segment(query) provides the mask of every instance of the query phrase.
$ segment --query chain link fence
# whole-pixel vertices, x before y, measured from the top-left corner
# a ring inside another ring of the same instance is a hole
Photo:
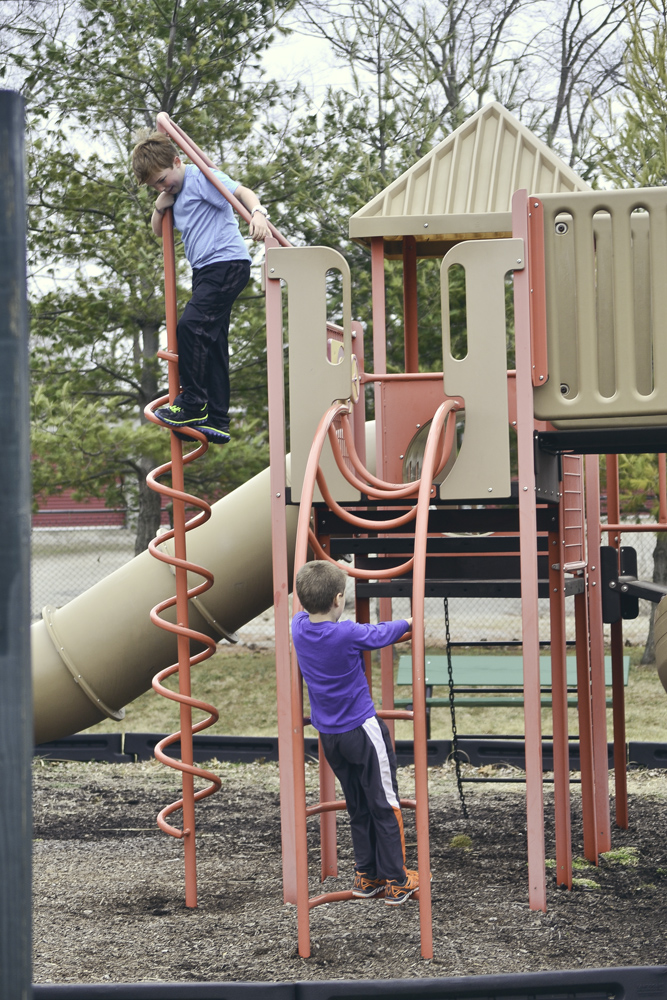
[[[115,570],[133,558],[135,537],[132,530],[122,527],[78,527],[74,528],[37,528],[32,530],[31,549],[31,614],[33,622],[41,618],[42,608],[47,605],[60,607],[88,589]]]
[[[123,527],[91,528],[34,528],[32,535],[32,620],[40,619],[44,605],[62,606],[131,559],[134,553],[134,532]],[[504,642],[521,639],[521,603],[519,599],[470,599],[452,598],[449,603],[452,642]],[[637,549],[639,579],[652,580],[655,534],[648,532],[624,534],[623,543]],[[273,643],[273,612],[269,611],[240,630],[241,642],[260,648],[270,648]],[[445,647],[445,625],[442,599],[426,599],[426,643],[432,647]],[[641,601],[638,619],[624,622],[624,638],[627,645],[644,646],[647,638],[651,607],[649,602]],[[549,608],[547,599],[540,599],[540,639],[549,640]],[[575,640],[573,599],[566,601],[566,628],[568,640]],[[409,616],[409,601],[397,598],[394,602],[393,617]],[[377,620],[377,601],[372,601],[372,616]],[[350,597],[348,611],[354,606]]]

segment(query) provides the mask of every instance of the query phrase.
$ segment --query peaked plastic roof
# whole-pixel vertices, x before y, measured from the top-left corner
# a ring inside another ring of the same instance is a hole
[[[486,105],[351,217],[349,231],[352,238],[365,243],[373,236],[384,236],[387,253],[399,252],[403,236],[410,235],[435,245],[419,248],[418,253],[439,253],[447,246],[462,239],[511,235],[511,199],[515,191],[524,188],[531,194],[540,194],[590,190],[589,186],[550,149],[497,102]]]

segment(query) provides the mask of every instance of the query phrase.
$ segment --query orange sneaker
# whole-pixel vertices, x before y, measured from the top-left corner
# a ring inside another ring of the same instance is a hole
[[[359,898],[371,898],[377,896],[382,893],[385,887],[385,879],[368,878],[364,872],[355,871],[354,881],[352,891],[354,897]]]
[[[419,887],[418,872],[406,869],[406,877],[404,882],[400,882],[396,880],[387,880],[385,886],[385,904],[390,905],[399,905],[405,902]]]

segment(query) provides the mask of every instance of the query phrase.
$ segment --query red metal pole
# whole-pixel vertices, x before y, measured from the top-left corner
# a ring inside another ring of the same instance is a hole
[[[575,619],[578,705],[580,761],[582,789],[582,811],[584,856],[597,866],[598,858],[595,781],[593,758],[593,733],[591,709],[590,663],[588,612],[588,601],[587,592],[575,595]]]
[[[167,210],[163,217],[162,227],[165,285],[165,303],[168,352],[175,357],[168,362],[168,380],[170,401],[180,393],[177,352],[177,302],[172,210]],[[187,771],[182,772],[183,801],[183,838],[184,846],[186,907],[197,907],[197,887],[194,794],[194,777]],[[190,641],[187,635],[179,633],[177,637],[179,685],[179,693],[189,698],[191,694],[190,661]],[[186,560],[185,504],[183,500],[173,497],[174,546],[176,559]],[[189,628],[187,572],[182,566],[175,566],[177,623],[184,628]],[[192,714],[190,705],[180,702],[181,761],[189,765],[193,764]],[[184,476],[181,440],[171,433],[172,488],[184,494]]]
[[[384,237],[372,237],[371,242],[372,316],[373,320],[373,368],[375,376],[380,376],[386,373],[386,313],[385,290],[384,249]],[[382,384],[378,380],[374,384],[376,459],[375,467],[377,476],[382,479],[386,479],[386,470],[384,466],[383,445]]]
[[[320,815],[321,861],[321,877],[323,882],[329,876],[335,877],[338,873],[337,852],[336,815],[334,811],[323,811]],[[335,776],[325,757],[320,742],[319,747],[319,791],[320,803],[335,801]]]
[[[560,556],[563,534],[564,500],[559,506],[559,530],[548,535],[551,644],[551,667],[554,765],[554,790],[557,884],[572,888],[572,861],[569,769],[567,667],[566,649],[564,577],[564,565]]]
[[[609,801],[609,791],[604,650],[601,591],[600,556],[600,510],[599,457],[588,455],[585,460],[586,504],[588,543],[588,561],[589,565],[588,584],[591,672],[591,700],[593,743],[593,763],[595,775],[596,817],[597,825],[596,832],[598,853],[603,853],[611,848],[611,831]]]
[[[405,372],[417,372],[419,364],[418,355],[418,316],[416,239],[412,236],[404,236],[403,241],[403,268],[404,304],[404,344]]]
[[[620,828],[627,829],[629,821],[628,808],[625,713],[625,693],[623,671],[623,625],[621,619],[611,624],[610,631],[612,667],[612,700],[614,763],[615,811],[616,823]],[[607,501],[607,518],[609,522],[620,523],[620,503],[618,455],[606,455]],[[617,558],[620,550],[620,536],[611,532],[608,535],[608,544],[617,549]],[[660,499],[661,515],[664,497],[664,473],[661,478]],[[659,459],[659,470],[661,465],[660,459],[665,459],[663,454]]]
[[[382,710],[392,711],[394,707],[394,672],[393,668],[394,646],[381,648],[380,653],[381,687]],[[391,597],[380,597],[379,602],[379,617],[381,621],[388,621],[392,619],[393,610]],[[395,719],[386,719],[386,724],[389,730],[392,742],[395,746]]]
[[[528,841],[529,903],[531,909],[546,910],[546,891],[541,726],[541,697],[540,684],[537,547],[537,527],[533,435],[534,425],[531,338],[530,274],[528,267],[514,273],[518,466],[519,481],[520,558],[523,644],[527,827]],[[513,235],[524,240],[524,259],[528,250],[528,212],[526,191],[514,193],[512,204]]]
[[[285,498],[286,493],[284,371],[281,280],[272,278],[269,263],[270,249],[279,245],[275,239],[269,237],[265,243],[267,254],[266,296],[267,370],[269,422],[270,474],[276,670],[277,688],[277,711],[281,800],[281,820],[284,903],[296,903],[297,898],[295,825],[294,806],[295,799],[292,722],[291,713],[291,678],[289,595],[290,589]]]

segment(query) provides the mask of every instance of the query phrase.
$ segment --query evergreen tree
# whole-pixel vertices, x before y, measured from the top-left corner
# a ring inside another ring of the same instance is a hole
[[[168,434],[143,425],[143,407],[165,389],[165,374],[155,356],[164,320],[161,243],[150,232],[152,194],[138,187],[128,165],[138,126],[154,127],[157,112],[166,111],[234,176],[240,148],[248,139],[260,107],[274,105],[280,97],[276,85],[262,81],[259,58],[273,37],[276,13],[289,7],[289,0],[221,3],[216,0],[135,0],[81,0],[65,18],[53,18],[53,11],[17,25],[25,45],[13,55],[13,64],[22,75],[30,122],[30,261],[33,280],[33,348],[35,491],[74,485],[82,494],[105,492],[113,502],[130,499],[138,511],[136,549],[142,551],[160,524],[159,496],[145,488],[145,475],[168,450]],[[261,468],[265,447],[263,393],[243,395],[234,385],[235,403],[241,411],[226,457],[211,449],[206,462],[196,463],[203,485],[226,491]],[[239,364],[246,384],[248,345],[257,358],[257,331],[260,327],[257,288],[251,284],[236,308],[238,345],[231,364]],[[179,254],[182,299],[186,298],[186,270]],[[242,181],[253,187],[256,178],[245,173]]]

